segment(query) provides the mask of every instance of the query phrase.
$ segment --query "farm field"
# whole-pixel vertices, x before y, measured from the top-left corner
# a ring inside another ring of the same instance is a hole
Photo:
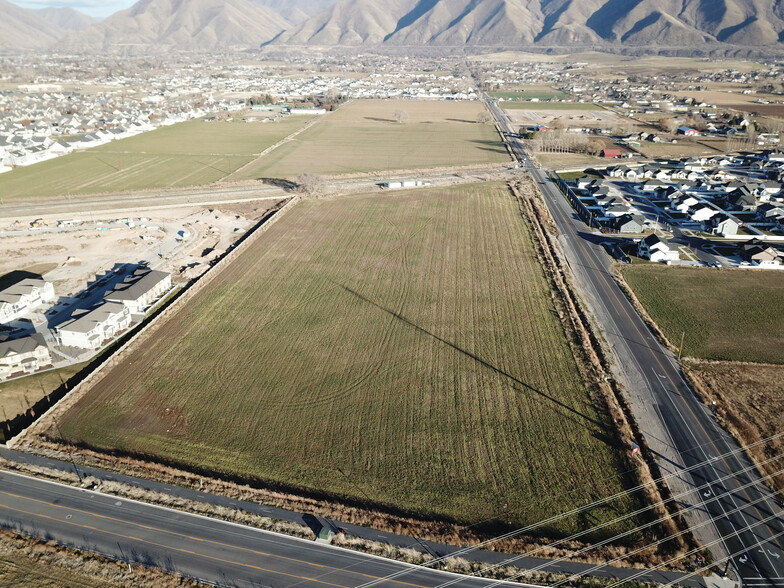
[[[784,365],[754,364],[731,362],[716,362],[688,361],[685,366],[689,374],[717,405],[717,414],[728,421],[734,433],[745,446],[767,438],[766,444],[751,450],[758,462],[765,461],[766,456],[781,455],[784,450],[784,442],[781,437],[770,439],[784,430]],[[784,492],[784,475],[780,474],[773,479],[776,488]],[[780,462],[773,462],[766,468],[772,473],[780,468]]]
[[[180,187],[206,184],[222,179],[254,159],[256,155],[304,125],[311,117],[288,117],[273,123],[251,123],[216,121],[209,123],[199,120],[189,121],[26,167],[22,167],[0,175],[0,193],[4,202],[21,199],[157,188]]]
[[[727,145],[727,141],[711,142],[716,146],[716,150],[711,148],[705,144],[696,142],[682,140],[677,143],[660,143],[644,142],[636,149],[649,158],[673,157],[687,157],[700,154],[715,155]]]
[[[546,167],[556,169],[566,169],[585,168],[603,165],[603,160],[590,155],[577,153],[535,153],[534,157],[540,164]],[[586,173],[578,171],[575,177],[582,177]]]
[[[477,102],[431,101],[380,101],[367,100],[351,102],[332,113],[290,142],[227,179],[232,180],[255,179],[262,177],[295,177],[304,172],[320,174],[348,174],[364,172],[510,162],[509,157],[494,126],[475,122],[485,106]],[[394,117],[396,111],[404,111],[408,116],[408,122],[396,122]]]
[[[784,314],[775,310],[784,288],[784,273],[773,271],[747,270],[717,270],[702,268],[682,268],[647,264],[623,267],[623,276],[647,311],[673,345],[678,345],[684,332],[683,356],[703,359],[780,364],[784,363]]]
[[[286,488],[316,491],[470,523],[500,516],[511,525],[531,523],[622,490],[621,453],[625,451],[596,397],[583,384],[518,205],[502,184],[479,185],[301,202],[159,328],[151,344],[137,347],[74,405],[59,423],[67,441],[99,449],[115,450],[190,467],[277,483]],[[630,499],[588,513],[592,526],[639,505]],[[544,531],[550,535],[567,534],[585,526],[586,520],[568,519]],[[619,526],[609,526],[607,535],[618,533]],[[553,491],[554,478],[563,490]]]

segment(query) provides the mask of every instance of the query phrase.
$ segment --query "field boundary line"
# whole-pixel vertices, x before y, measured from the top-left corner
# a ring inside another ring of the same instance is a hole
[[[306,123],[300,128],[295,131],[264,150],[256,157],[230,174],[224,177],[220,182],[225,181],[232,181],[229,179],[243,171],[257,162],[267,155],[295,138],[300,134],[324,119],[329,113],[322,115],[316,116],[311,120]]]
[[[6,447],[17,449],[34,446],[35,437],[44,433],[50,426],[50,421],[69,409],[89,391],[92,386],[104,378],[109,370],[120,362],[140,344],[144,343],[186,303],[213,281],[231,263],[301,200],[299,196],[294,196],[269,218],[261,222],[246,237],[224,256],[202,276],[185,288],[180,295],[114,352],[110,355],[79,383],[32,424],[17,435],[6,441]]]

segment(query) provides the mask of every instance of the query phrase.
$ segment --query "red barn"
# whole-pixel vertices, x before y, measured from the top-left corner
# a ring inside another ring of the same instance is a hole
[[[603,149],[600,155],[604,158],[620,158],[622,153],[620,149]]]

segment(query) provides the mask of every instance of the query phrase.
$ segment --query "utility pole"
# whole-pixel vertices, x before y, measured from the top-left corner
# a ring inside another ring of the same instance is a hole
[[[68,452],[69,458],[72,464],[80,484],[81,485],[83,484],[83,480],[75,462],[72,451],[69,448]],[[55,419],[53,419],[59,435],[62,441],[66,441],[65,440],[64,436],[60,428],[59,421]]]
[[[684,341],[685,335],[685,331],[682,331],[682,334],[679,348],[678,357],[678,361],[682,360],[681,359],[682,352]]]

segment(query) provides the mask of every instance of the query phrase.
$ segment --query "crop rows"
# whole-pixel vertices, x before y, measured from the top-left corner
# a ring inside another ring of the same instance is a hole
[[[64,434],[71,441],[106,450],[120,450],[195,467],[393,506],[404,510],[474,522],[495,516],[514,525],[534,521],[623,489],[618,470],[619,456],[603,412],[584,387],[553,306],[551,293],[514,200],[502,186],[486,185],[300,203],[157,331],[155,342],[137,349],[91,390],[60,423]],[[625,502],[591,512],[585,519],[568,521],[544,532],[561,534],[601,521],[631,506]]]

